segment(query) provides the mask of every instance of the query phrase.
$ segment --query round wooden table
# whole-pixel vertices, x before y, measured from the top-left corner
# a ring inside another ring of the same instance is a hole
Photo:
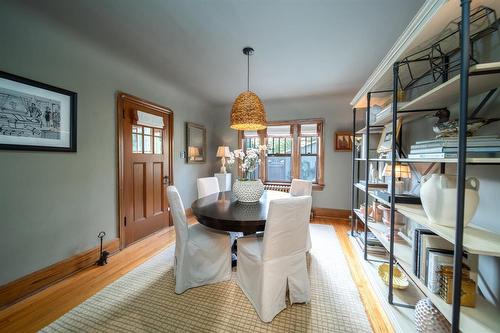
[[[194,201],[191,207],[194,215],[201,224],[214,229],[226,231],[241,232],[249,234],[264,230],[270,201],[274,199],[290,197],[288,193],[276,191],[270,191],[266,190],[260,200],[254,203],[243,203],[239,202],[231,191],[221,192],[204,197]]]

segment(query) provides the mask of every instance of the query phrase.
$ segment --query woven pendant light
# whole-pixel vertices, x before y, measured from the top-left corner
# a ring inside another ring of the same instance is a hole
[[[247,57],[247,90],[239,95],[233,104],[231,112],[231,123],[230,127],[237,130],[258,130],[265,129],[267,126],[266,115],[263,104],[258,96],[253,92],[249,90],[249,56],[255,51],[250,47],[244,47],[243,52]]]

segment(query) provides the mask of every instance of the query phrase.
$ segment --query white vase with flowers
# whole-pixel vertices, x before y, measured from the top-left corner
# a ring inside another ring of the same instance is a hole
[[[260,146],[257,148],[249,148],[244,151],[241,148],[232,152],[228,162],[232,164],[238,161],[242,176],[236,180],[233,186],[233,192],[238,200],[238,201],[247,203],[259,201],[264,191],[264,186],[261,180],[255,177],[255,172],[258,166],[261,162],[260,156],[265,154],[267,150],[267,146]]]

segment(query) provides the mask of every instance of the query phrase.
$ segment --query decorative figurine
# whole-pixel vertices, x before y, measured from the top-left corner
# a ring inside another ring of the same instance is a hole
[[[433,130],[436,134],[436,138],[454,137],[458,137],[458,119],[454,120],[449,120],[450,114],[448,110],[444,109],[436,112],[433,116],[438,118],[438,120],[433,126]],[[500,118],[492,118],[488,119],[484,118],[472,118],[467,120],[467,136],[471,136],[480,128],[486,125],[500,120]]]

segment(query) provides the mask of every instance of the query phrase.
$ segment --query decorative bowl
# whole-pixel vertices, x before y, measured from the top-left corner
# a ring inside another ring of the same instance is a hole
[[[258,180],[241,180],[237,179],[233,186],[233,192],[238,200],[240,202],[247,203],[258,202],[260,199],[264,191],[264,186],[260,179]]]
[[[405,273],[404,273],[398,268],[394,265],[393,268],[393,284],[394,288],[399,289],[405,289],[409,286],[409,282],[407,277]],[[380,277],[386,284],[387,285],[389,285],[389,264],[386,263],[382,264],[378,267],[378,273]]]

